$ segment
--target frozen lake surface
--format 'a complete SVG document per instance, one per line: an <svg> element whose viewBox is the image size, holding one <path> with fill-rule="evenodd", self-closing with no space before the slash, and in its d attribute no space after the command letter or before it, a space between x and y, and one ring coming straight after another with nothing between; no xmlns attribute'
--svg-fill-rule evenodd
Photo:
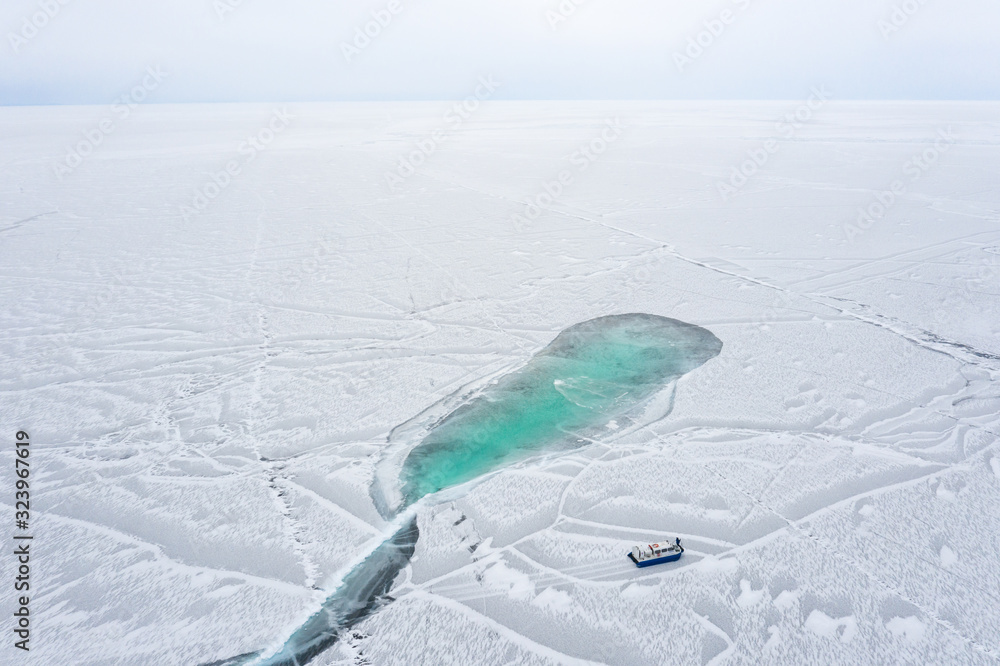
<svg viewBox="0 0 1000 666"><path fill-rule="evenodd" d="M412 558L419 535L417 507L398 515L423 499L430 507L464 495L470 488L461 486L479 481L510 464L546 451L564 452L604 440L598 428L620 429L619 419L631 426L620 435L664 418L672 405L676 379L719 354L721 342L705 329L668 318L639 313L605 316L569 327L520 368L476 388L465 387L406 424L392 430L372 482L372 498L383 517L403 524L391 527L384 542L346 575L320 609L295 631L276 655L253 653L215 664L240 664L257 659L269 666L305 663L338 640L345 632L390 600L388 593L393 582ZM473 554L479 544L468 546Z"/></svg>
<svg viewBox="0 0 1000 666"><path fill-rule="evenodd" d="M1000 105L993 103L827 103L798 126L780 123L800 103L495 103L484 105L458 126L443 120L450 104L141 106L98 145L78 147L111 111L102 107L0 108L0 322L0 433L31 432L32 520L38 550L31 663L194 664L280 647L397 527L379 513L370 488L388 454L461 388L512 375L571 325L607 315L647 313L695 324L724 342L718 356L678 378L663 417L637 427L625 417L603 425L581 446L510 460L480 483L462 485L443 501L412 506L420 538L388 593L394 600L358 623L311 664L574 663L857 663L995 663L1000 657L1000 206ZM680 535L687 551L678 563L639 570L624 557L631 545ZM580 405L592 404L594 386L561 385ZM14 497L10 474L0 480L3 503Z"/></svg>

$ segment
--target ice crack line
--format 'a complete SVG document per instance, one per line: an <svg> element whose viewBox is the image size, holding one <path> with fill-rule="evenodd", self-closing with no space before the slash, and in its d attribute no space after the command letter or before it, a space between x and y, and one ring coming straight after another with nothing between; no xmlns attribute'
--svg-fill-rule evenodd
<svg viewBox="0 0 1000 666"><path fill-rule="evenodd" d="M866 315L847 307L843 307L826 301L833 300L850 303L864 310L870 310L870 307L855 301L816 294L795 292L780 286L684 256L669 246L664 245L665 249L673 256L680 260L741 280L794 297L801 297L815 304L830 308L850 318L888 331L926 350L945 355L962 364L984 366L991 370L996 370L1000 368L982 362L986 360L1000 360L1000 356L993 355L973 348L968 345L947 339L932 333L918 329L916 333L904 330L912 327L899 320L878 314Z"/></svg>
<svg viewBox="0 0 1000 666"><path fill-rule="evenodd" d="M56 211L52 211L35 215L18 221L9 226L0 229L0 233L16 230L25 224L41 217L59 212L57 209Z"/></svg>
<svg viewBox="0 0 1000 666"><path fill-rule="evenodd" d="M396 238L414 252L422 256L443 274L449 278L456 290L461 289L469 293L472 301L476 304L484 316L492 325L495 330L512 341L523 354L530 355L531 350L524 341L505 330L496 319L488 310L481 297L477 296L466 286L460 281L446 268L425 252L411 243L403 236L385 225L375 218L370 216L358 210L358 215L362 216L381 229Z"/></svg>
<svg viewBox="0 0 1000 666"><path fill-rule="evenodd" d="M262 386L270 359L278 354L272 349L273 335L268 328L268 319L261 304L258 314L258 324L263 340L260 348L264 355L254 372L253 396L248 424L248 433L253 444L253 450L264 473L269 491L282 519L283 530L290 540L293 549L303 569L306 586L316 589L320 575L320 571L307 552L302 537L307 531L294 515L292 503L289 497L290 490L283 472L283 463L271 460L264 456L260 449L258 437L257 410L263 401Z"/></svg>
<svg viewBox="0 0 1000 666"><path fill-rule="evenodd" d="M709 471L716 475L732 488L766 511L774 515L787 524L788 528L802 537L812 541L829 554L844 563L862 573L885 591L898 596L918 609L941 626L947 631L984 654L996 659L998 655L993 649L964 634L952 623L942 618L934 612L908 595L901 589L894 587L860 564L860 562L849 557L829 543L828 540L807 530L781 513L728 479L726 476L708 466Z"/></svg>
<svg viewBox="0 0 1000 666"><path fill-rule="evenodd" d="M663 249L678 260L694 265L768 289L777 291L787 296L803 298L815 304L832 309L849 318L884 329L924 349L945 355L963 364L982 366L995 371L1000 367L983 361L1000 361L1000 356L979 350L960 342L949 340L931 332L919 329L915 332L905 330L914 327L899 320L882 315L868 315L860 313L851 308L827 302L833 300L850 303L865 310L871 310L869 306L854 301L805 292L796 292L772 283L686 256L677 251L672 245L640 233L627 230L590 217L555 210L564 216L582 219L620 233L644 240Z"/></svg>
<svg viewBox="0 0 1000 666"><path fill-rule="evenodd" d="M262 356L253 373L252 395L247 422L247 434L250 440L253 452L264 473L267 487L282 520L282 529L291 541L291 546L303 569L305 585L316 590L321 572L309 555L302 537L307 531L294 515L288 482L283 473L283 464L269 459L262 454L258 437L259 430L257 413L263 402L262 388L270 360L278 354L273 348L274 336L270 329L266 309L255 289L252 288L250 299L257 309L257 327L261 340L258 348ZM262 208L257 220L257 229L254 248L244 281L251 285L257 262L262 236L265 211L263 199L261 202Z"/></svg>

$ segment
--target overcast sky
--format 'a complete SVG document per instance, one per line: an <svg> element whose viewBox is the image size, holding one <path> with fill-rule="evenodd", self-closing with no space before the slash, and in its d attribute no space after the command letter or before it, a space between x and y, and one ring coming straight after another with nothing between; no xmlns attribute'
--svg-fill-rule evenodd
<svg viewBox="0 0 1000 666"><path fill-rule="evenodd" d="M0 104L108 103L140 82L147 67L158 68L167 76L147 101L271 101L459 98L471 94L479 76L491 75L503 84L495 98L594 99L801 99L811 86L826 85L840 99L999 99L1000 88L1000 2L994 0L567 0L172 0L2 0L0 16L5 41L0 47ZM356 37L367 28L372 37Z"/></svg>

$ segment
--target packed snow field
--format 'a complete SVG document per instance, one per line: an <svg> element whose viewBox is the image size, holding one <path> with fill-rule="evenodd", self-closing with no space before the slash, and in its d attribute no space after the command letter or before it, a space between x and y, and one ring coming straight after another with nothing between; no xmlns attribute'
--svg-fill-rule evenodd
<svg viewBox="0 0 1000 666"><path fill-rule="evenodd" d="M394 530L372 501L372 484L392 430L470 386L520 369L567 327L602 316L644 312L703 327L723 342L720 354L677 379L670 413L637 429L612 421L584 447L540 453L414 506L420 539L380 609L355 624L312 664L811 663L996 663L1000 658L1000 192L1000 104L827 102L802 114L800 103L488 103L456 113L448 103L409 104L141 106L124 120L102 107L0 108L0 426L3 469L13 470L13 433L26 429L32 440L32 648L26 664L199 664L279 648ZM625 556L631 546L677 535L687 550L679 562L639 570ZM12 512L14 476L0 474L0 502Z"/></svg>

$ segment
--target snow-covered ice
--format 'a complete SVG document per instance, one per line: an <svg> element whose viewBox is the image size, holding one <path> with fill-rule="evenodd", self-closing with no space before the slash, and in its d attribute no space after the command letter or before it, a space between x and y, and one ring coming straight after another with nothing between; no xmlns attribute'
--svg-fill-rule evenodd
<svg viewBox="0 0 1000 666"><path fill-rule="evenodd" d="M465 386L519 367L571 324L610 314L650 313L702 326L724 342L720 355L678 380L671 414L638 430L611 425L589 446L516 463L443 502L416 506L420 541L381 609L357 624L312 664L633 663L994 663L1000 658L1000 281L1000 105L993 103L830 103L788 137L775 128L790 103L491 102L456 130L442 121L447 103L143 106L68 173L58 169L72 146L109 111L99 107L1 108L0 203L0 436L8 442L19 428L32 433L33 613L32 664L197 664L277 647L319 607L351 568L392 534L369 490L388 432ZM624 557L631 545L677 534L687 550L678 563L639 570ZM771 137L779 149L735 187L733 174ZM442 137L412 175L398 167L431 135ZM289 122L258 150L245 147L277 114ZM12 475L2 474L0 500L13 511ZM0 465L13 467L12 446L3 446Z"/></svg>

